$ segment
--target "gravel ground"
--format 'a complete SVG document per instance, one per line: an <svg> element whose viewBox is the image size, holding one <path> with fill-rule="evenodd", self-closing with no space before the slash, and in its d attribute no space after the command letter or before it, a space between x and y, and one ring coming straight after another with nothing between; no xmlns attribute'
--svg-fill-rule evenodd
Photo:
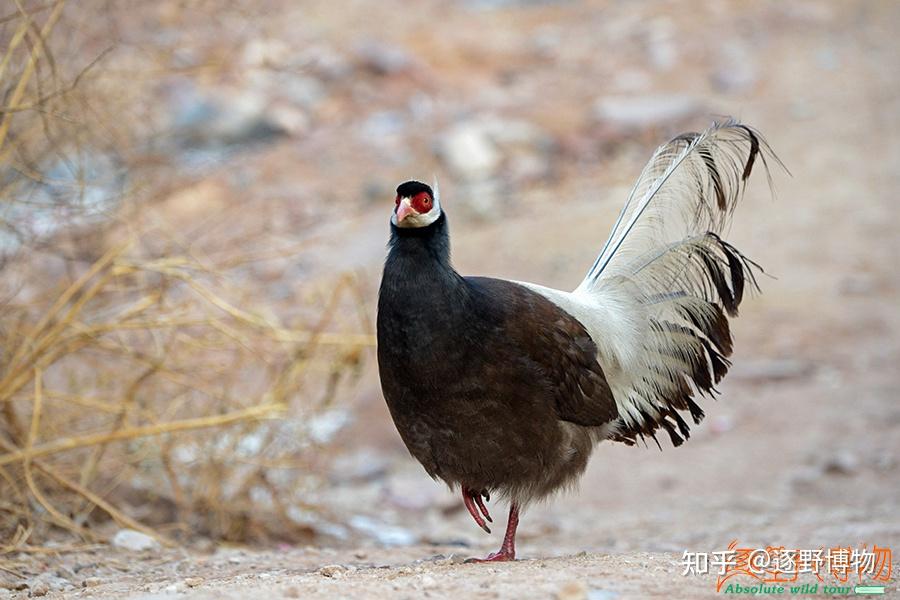
<svg viewBox="0 0 900 600"><path fill-rule="evenodd" d="M437 19L433 47L412 47L430 67L431 85L465 94L510 63L535 66L516 71L503 91L512 105L526 104L569 150L579 142L563 101L551 122L554 98L637 88L644 100L635 144L622 153L569 165L564 152L555 183L523 190L515 203L479 216L477 186L462 186L463 174L448 174L442 188L452 220L455 263L459 270L572 288L590 263L630 184L662 133L645 121L672 118L700 128L707 120L686 115L683 104L653 100L677 90L710 100L701 110L733 113L762 130L793 176L773 170L778 198L769 200L762 177L755 181L738 212L729 239L772 274L762 280L764 295L747 301L736 324L736 362L717 403L706 402L708 418L688 443L677 451L601 446L577 492L527 511L520 527L519 561L513 564L461 564L461 558L494 550L502 532L487 536L470 523L459 502L409 460L392 429L371 369L353 408L354 420L341 436L349 463L361 456L380 465L377 473L353 478L339 472L318 500L332 509L333 523L357 523L311 547L244 549L223 547L134 553L108 548L13 557L16 574L1 572L0 598L45 594L52 598L386 598L697 598L715 595L715 576L682 576L681 552L724 550L732 540L754 547L781 545L793 548L872 544L900 549L900 403L900 282L895 271L900 248L896 193L900 179L900 80L896 73L900 8L893 2L706 3L696 13L658 2L633 14L605 3L575 2L489 11L447 10L431 3L420 15L401 15L399 26ZM333 225L321 238L332 249L331 268L358 268L376 285L391 201L387 196ZM616 81L594 81L576 74L591 51L590 25L615 20L648 36L644 69L625 60ZM462 25L475 14L494 27L494 49L479 68L450 60L473 36ZM540 58L541 39L552 39L555 30L564 64L553 67ZM573 69L550 97L537 93L565 69ZM607 105L598 109L618 124L632 117ZM348 16L353 32L373 27ZM615 43L606 38L595 47L609 50ZM619 57L597 52L600 63Z"/></svg>

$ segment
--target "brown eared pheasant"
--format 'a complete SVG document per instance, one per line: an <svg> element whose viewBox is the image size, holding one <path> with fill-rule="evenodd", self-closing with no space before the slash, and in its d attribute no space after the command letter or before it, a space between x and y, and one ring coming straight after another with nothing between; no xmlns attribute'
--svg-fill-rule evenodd
<svg viewBox="0 0 900 600"><path fill-rule="evenodd" d="M460 275L451 264L447 220L437 188L412 180L397 187L389 247L379 294L377 323L378 361L383 394L403 442L429 475L459 489L472 519L486 532L491 518L485 504L493 495L509 501L509 519L501 549L483 560L514 560L515 534L521 508L575 482L584 471L595 444L607 440L632 445L663 430L676 447L691 435L687 418L697 425L705 415L695 399L712 393L729 368L732 343L728 317L735 317L746 289L756 288L755 264L721 237L755 165L777 159L755 129L729 119L700 133L684 133L659 148L640 174L599 255L576 290L567 292L530 283Z"/></svg>

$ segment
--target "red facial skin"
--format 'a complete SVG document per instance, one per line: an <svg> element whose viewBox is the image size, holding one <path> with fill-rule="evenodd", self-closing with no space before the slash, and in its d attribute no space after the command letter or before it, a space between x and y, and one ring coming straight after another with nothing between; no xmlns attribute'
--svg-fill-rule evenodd
<svg viewBox="0 0 900 600"><path fill-rule="evenodd" d="M410 206L419 214L424 214L429 212L433 206L433 199L427 192L423 191L418 193L410 199ZM395 200L395 203L398 207L402 198L398 195Z"/></svg>
<svg viewBox="0 0 900 600"><path fill-rule="evenodd" d="M430 211L433 205L433 201L431 197L428 193L423 191L417 194L411 198L411 206L420 214L424 214Z"/></svg>

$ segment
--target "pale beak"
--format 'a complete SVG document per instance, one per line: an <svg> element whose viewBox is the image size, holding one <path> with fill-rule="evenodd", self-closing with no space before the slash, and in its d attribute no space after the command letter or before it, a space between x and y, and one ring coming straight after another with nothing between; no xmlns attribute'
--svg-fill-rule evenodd
<svg viewBox="0 0 900 600"><path fill-rule="evenodd" d="M403 198L398 206L396 210L397 224L401 223L407 216L418 214L411 206L409 198Z"/></svg>

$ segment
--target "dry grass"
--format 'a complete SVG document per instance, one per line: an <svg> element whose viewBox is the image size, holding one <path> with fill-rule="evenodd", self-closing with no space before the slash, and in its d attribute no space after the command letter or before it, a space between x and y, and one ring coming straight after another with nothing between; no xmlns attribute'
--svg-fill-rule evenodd
<svg viewBox="0 0 900 600"><path fill-rule="evenodd" d="M357 279L349 275L308 287L287 318L281 316L247 279L246 265L270 259L291 260L303 247L271 248L265 239L238 233L205 248L196 238L189 241L147 213L152 201L192 181L169 179L170 165L142 162L129 144L128 121L115 119L116 102L101 92L115 87L103 75L105 51L58 60L51 49L55 34L70 44L77 31L63 28L67 18L79 13L62 1L30 4L16 0L13 12L0 16L0 41L5 47L0 63L0 246L4 287L0 301L0 513L0 552L40 551L48 540L104 541L119 526L141 530L169 544L193 535L241 541L275 537L295 540L310 531L306 493L317 484L315 450L327 437L316 433L340 394L353 387L372 339ZM99 208L90 196L84 163L99 154L116 156L133 180L142 181ZM49 166L61 164L76 176L60 183Z"/></svg>

